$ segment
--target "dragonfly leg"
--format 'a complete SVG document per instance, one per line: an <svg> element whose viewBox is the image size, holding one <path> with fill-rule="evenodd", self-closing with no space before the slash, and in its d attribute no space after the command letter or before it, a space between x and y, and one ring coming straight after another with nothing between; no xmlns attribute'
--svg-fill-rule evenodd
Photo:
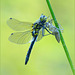
<svg viewBox="0 0 75 75"><path fill-rule="evenodd" d="M45 34L42 35L45 36L52 34L53 36L54 34L49 31L46 27L43 28L47 30L46 31L50 34L43 35Z"/></svg>
<svg viewBox="0 0 75 75"><path fill-rule="evenodd" d="M45 34L47 35L42 35L44 36L51 35L49 34Z"/></svg>
<svg viewBox="0 0 75 75"><path fill-rule="evenodd" d="M50 34L53 34L48 30L45 26L46 31Z"/></svg>

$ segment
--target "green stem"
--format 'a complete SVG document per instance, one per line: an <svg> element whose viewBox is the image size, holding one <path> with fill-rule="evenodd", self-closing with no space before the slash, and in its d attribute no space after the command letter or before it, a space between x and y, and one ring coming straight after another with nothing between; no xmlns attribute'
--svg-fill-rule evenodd
<svg viewBox="0 0 75 75"><path fill-rule="evenodd" d="M72 63L72 61L69 54L67 47L64 40L60 30L59 30L61 41L62 44L66 54L68 60L72 70L72 71L74 75L74 67ZM58 23L56 19L53 11L50 3L49 0L46 0L48 6L51 13L53 19L56 27L59 28L59 27Z"/></svg>

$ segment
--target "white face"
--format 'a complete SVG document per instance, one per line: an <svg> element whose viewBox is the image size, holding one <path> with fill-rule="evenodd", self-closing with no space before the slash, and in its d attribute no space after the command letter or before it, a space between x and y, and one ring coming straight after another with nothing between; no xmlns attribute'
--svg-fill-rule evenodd
<svg viewBox="0 0 75 75"><path fill-rule="evenodd" d="M47 19L47 17L46 16L42 14L40 17L40 21L46 21Z"/></svg>

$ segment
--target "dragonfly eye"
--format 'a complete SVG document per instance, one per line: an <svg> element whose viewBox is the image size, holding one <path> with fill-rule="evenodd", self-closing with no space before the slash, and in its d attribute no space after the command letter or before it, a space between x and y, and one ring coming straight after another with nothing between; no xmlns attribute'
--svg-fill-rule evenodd
<svg viewBox="0 0 75 75"><path fill-rule="evenodd" d="M47 19L47 17L46 16L42 14L40 17L40 21L46 21Z"/></svg>

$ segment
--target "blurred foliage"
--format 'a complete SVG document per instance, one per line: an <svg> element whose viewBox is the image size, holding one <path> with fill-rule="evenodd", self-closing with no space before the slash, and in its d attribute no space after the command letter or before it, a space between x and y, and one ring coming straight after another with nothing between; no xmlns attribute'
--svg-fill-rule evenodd
<svg viewBox="0 0 75 75"><path fill-rule="evenodd" d="M50 35L47 36L42 39L38 42L36 42L33 49L32 50L31 56L29 61L27 65L24 65L25 59L28 49L30 45L30 42L29 44L19 45L12 43L9 41L8 40L9 35L13 32L15 32L7 26L7 23L6 23L9 18L12 17L21 21L31 22L33 23L39 18L42 13L47 16L51 15L50 14L48 7L45 0L1 0L1 75L72 75L72 72L66 56L62 46L61 41L59 44L56 40L54 36ZM60 23L64 30L62 34L63 34L64 39L67 46L72 60L75 67L74 48L75 50L74 44L75 40L74 39L75 34L74 33L74 0L50 0L51 2L52 7L58 22Z"/></svg>

